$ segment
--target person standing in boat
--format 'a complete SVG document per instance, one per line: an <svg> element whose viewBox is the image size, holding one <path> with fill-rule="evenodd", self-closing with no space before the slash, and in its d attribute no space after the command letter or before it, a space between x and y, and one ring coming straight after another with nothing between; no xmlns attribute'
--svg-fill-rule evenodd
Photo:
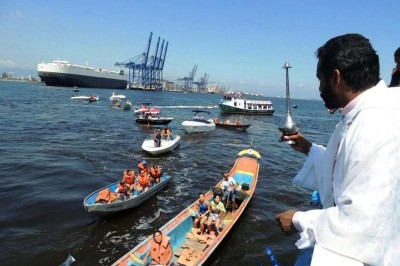
<svg viewBox="0 0 400 266"><path fill-rule="evenodd" d="M155 129L154 136L154 145L155 147L159 147L161 146L161 142L162 136L160 129Z"/></svg>
<svg viewBox="0 0 400 266"><path fill-rule="evenodd" d="M394 56L394 62L396 63L396 67L394 69L393 67L391 81L389 85L389 87L400 87L400 47L395 51Z"/></svg>
<svg viewBox="0 0 400 266"><path fill-rule="evenodd" d="M151 256L151 260L150 265L159 265L166 266L170 265L170 262L172 258L173 254L172 248L170 242L170 237L167 236L159 230L156 230L153 234L153 238L148 252L147 253L143 261L145 261L144 262L146 266L148 262L148 258L149 254Z"/></svg>
<svg viewBox="0 0 400 266"><path fill-rule="evenodd" d="M222 201L226 209L228 207L227 205L228 201L231 201L232 214L234 212L235 208L236 196L236 192L237 184L234 178L229 176L227 173L223 173L224 179L221 184L222 194L223 192Z"/></svg>
<svg viewBox="0 0 400 266"><path fill-rule="evenodd" d="M300 249L313 251L312 260L300 265L397 265L400 260L400 233L399 229L400 213L400 171L398 164L400 157L400 141L396 133L400 131L400 122L392 117L400 117L400 90L388 88L379 76L379 58L368 39L358 34L347 34L332 39L317 50L318 63L317 74L320 84L321 97L329 110L343 108L341 114L342 118L336 127L326 147L310 143L301 133L288 136L282 136L282 140L293 140L292 148L307 155L304 165L294 179L294 183L308 189L318 190L323 208L304 212L295 210L289 210L275 216L281 227L287 233L301 232L300 237L296 244Z"/></svg>

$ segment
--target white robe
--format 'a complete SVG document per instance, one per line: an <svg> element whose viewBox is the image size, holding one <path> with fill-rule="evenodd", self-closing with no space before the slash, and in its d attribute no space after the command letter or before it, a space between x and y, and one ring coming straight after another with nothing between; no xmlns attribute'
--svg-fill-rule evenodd
<svg viewBox="0 0 400 266"><path fill-rule="evenodd" d="M324 209L304 212L297 212L293 218L293 223L301 233L301 239L295 244L300 248L305 248L316 245L314 252L312 265L342 265L342 259L348 259L355 263L347 265L400 265L400 88L387 88L384 82L380 81L376 86L364 92L358 97L355 107L340 121L331 137L326 149L321 146L313 145L302 169L294 179L294 183L303 187L319 191Z"/></svg>

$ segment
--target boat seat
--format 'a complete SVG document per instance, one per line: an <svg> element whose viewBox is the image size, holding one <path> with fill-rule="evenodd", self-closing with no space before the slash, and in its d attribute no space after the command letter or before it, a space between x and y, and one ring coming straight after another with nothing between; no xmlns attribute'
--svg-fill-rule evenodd
<svg viewBox="0 0 400 266"><path fill-rule="evenodd" d="M250 188L252 183L253 178L253 174L248 172L238 171L237 171L234 176L234 178L239 187L240 186L244 183L250 184L249 185Z"/></svg>

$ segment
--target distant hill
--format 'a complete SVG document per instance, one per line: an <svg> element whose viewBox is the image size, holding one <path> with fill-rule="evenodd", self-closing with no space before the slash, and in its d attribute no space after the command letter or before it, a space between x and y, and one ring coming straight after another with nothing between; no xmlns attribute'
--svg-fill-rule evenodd
<svg viewBox="0 0 400 266"><path fill-rule="evenodd" d="M30 75L31 75L37 79L38 79L38 73L36 69L28 69L16 68L4 67L0 67L0 77L1 77L3 73L10 72L12 72L14 77L18 77L22 76L26 77Z"/></svg>

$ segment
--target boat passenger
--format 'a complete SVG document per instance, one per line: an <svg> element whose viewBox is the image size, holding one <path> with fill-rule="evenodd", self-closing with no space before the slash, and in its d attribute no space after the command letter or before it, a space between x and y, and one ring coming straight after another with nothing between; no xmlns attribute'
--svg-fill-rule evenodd
<svg viewBox="0 0 400 266"><path fill-rule="evenodd" d="M137 183L137 190L140 194L143 191L147 191L149 189L150 185L150 179L147 171L142 170L138 176Z"/></svg>
<svg viewBox="0 0 400 266"><path fill-rule="evenodd" d="M170 241L170 237L167 236L159 230L156 230L153 234L153 239L152 239L150 248L145 257L143 261L145 265L148 265L148 258L149 254L151 256L151 260L150 265L170 265L170 261L173 255L172 247L171 246Z"/></svg>
<svg viewBox="0 0 400 266"><path fill-rule="evenodd" d="M142 171L148 172L147 162L144 160L143 159L140 163L139 162L137 166L138 168L138 172L140 173Z"/></svg>
<svg viewBox="0 0 400 266"><path fill-rule="evenodd" d="M200 192L199 195L199 199L197 204L196 215L193 226L194 228L198 228L200 225L200 234L202 234L204 233L205 225L204 227L206 220L207 222L208 214L210 211L210 204L205 200L205 196L204 193ZM199 226L196 225L200 224L199 225Z"/></svg>
<svg viewBox="0 0 400 266"><path fill-rule="evenodd" d="M150 169L151 178L157 183L161 182L160 181L160 179L162 175L162 171L161 167L160 167L157 165L153 165Z"/></svg>
<svg viewBox="0 0 400 266"><path fill-rule="evenodd" d="M231 177L226 173L223 174L224 178L224 179L221 184L222 194L223 192L222 201L225 207L227 207L227 203L231 200L232 212L233 213L235 209L236 192L237 184L233 177Z"/></svg>
<svg viewBox="0 0 400 266"><path fill-rule="evenodd" d="M219 226L221 225L221 221L226 212L224 205L220 200L220 196L219 195L215 195L213 201L211 201L210 206L210 213L208 217L207 223L208 229L208 233L210 233L212 224L214 224L218 231L220 231L223 229Z"/></svg>
<svg viewBox="0 0 400 266"><path fill-rule="evenodd" d="M214 123L218 123L219 122L219 118L217 117L214 118Z"/></svg>
<svg viewBox="0 0 400 266"><path fill-rule="evenodd" d="M155 147L159 147L161 146L161 142L162 136L160 129L155 129L154 136L154 145Z"/></svg>
<svg viewBox="0 0 400 266"><path fill-rule="evenodd" d="M240 125L241 123L240 119L237 119L236 121L236 125Z"/></svg>
<svg viewBox="0 0 400 266"><path fill-rule="evenodd" d="M172 131L165 125L161 133L163 138L164 139L168 139L169 137L172 133Z"/></svg>
<svg viewBox="0 0 400 266"><path fill-rule="evenodd" d="M127 171L124 171L122 180L120 184L123 183L125 183L126 187L128 187L128 191L125 192L128 194L129 194L134 190L135 186L134 187L135 179L135 171L133 171L129 169L125 170ZM123 189L125 189L125 186L123 186ZM119 193L121 193L120 191Z"/></svg>

